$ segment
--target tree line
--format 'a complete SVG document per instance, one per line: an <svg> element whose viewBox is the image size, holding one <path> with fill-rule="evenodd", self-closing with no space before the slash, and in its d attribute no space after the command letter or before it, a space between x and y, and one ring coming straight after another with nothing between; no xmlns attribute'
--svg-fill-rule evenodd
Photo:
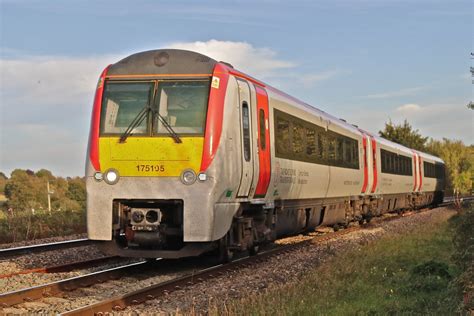
<svg viewBox="0 0 474 316"><path fill-rule="evenodd" d="M4 195L6 199L2 207L3 210L18 211L34 211L48 210L48 192L50 196L51 210L65 210L84 211L86 207L86 192L84 179L79 177L72 177L64 178L54 176L51 171L44 169L35 172L31 170L15 169L8 178L4 173L0 172L0 194ZM49 193L48 190L48 182L49 184Z"/></svg>

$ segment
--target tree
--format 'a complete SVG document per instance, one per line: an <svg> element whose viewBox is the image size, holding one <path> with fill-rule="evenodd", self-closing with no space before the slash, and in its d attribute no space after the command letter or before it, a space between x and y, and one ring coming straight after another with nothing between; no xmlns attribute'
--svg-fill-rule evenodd
<svg viewBox="0 0 474 316"><path fill-rule="evenodd" d="M8 179L6 176L3 172L0 172L0 194L4 195L5 186Z"/></svg>
<svg viewBox="0 0 474 316"><path fill-rule="evenodd" d="M77 202L79 205L81 209L85 210L86 206L86 192L85 183L84 179L82 179L78 177L74 178L69 178L68 181L68 190L66 194L67 197L72 200Z"/></svg>
<svg viewBox="0 0 474 316"><path fill-rule="evenodd" d="M5 194L8 199L7 206L12 208L17 211L28 211L32 209L48 209L48 201L47 182L49 182L50 190L55 192L51 194L51 205L53 210L84 210L86 201L85 184L83 179L79 178L70 178L67 180L61 177L56 177L48 170L42 169L35 173L30 170L25 170L17 169L12 172L10 179L6 180L5 190Z"/></svg>
<svg viewBox="0 0 474 316"><path fill-rule="evenodd" d="M32 176L27 170L15 169L12 173L5 186L5 195L8 199L7 206L16 210L20 211L29 210L33 208L37 208L42 206L40 202L36 199L37 193L41 188L41 183L34 175Z"/></svg>
<svg viewBox="0 0 474 316"><path fill-rule="evenodd" d="M388 140L392 141L405 146L411 148L422 151L426 150L425 145L429 137L424 137L420 134L418 130L414 130L405 118L403 124L398 125L394 124L391 120L387 123L385 123L385 127L383 131L379 131L379 135L384 138Z"/></svg>
<svg viewBox="0 0 474 316"><path fill-rule="evenodd" d="M445 138L441 141L430 139L426 147L428 152L443 159L446 165L447 187L449 189L455 190L461 193L468 193L472 190L474 169L474 156L473 152L474 148L465 146L462 141L451 140Z"/></svg>

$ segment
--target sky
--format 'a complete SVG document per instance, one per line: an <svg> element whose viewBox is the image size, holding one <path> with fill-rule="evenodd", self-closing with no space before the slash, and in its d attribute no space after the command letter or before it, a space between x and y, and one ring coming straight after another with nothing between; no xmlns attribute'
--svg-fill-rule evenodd
<svg viewBox="0 0 474 316"><path fill-rule="evenodd" d="M98 77L105 66L139 51L164 48L181 48L201 52L215 59L230 62L234 67L318 108L374 133L382 129L389 120L398 124L405 119L424 136L462 140L466 144L474 144L474 112L465 106L472 100L471 53L473 49L472 1L390 0L303 0L161 1L9 0L0 0L0 170L8 175L16 168L37 170L45 168L60 176L83 176L92 103Z"/></svg>

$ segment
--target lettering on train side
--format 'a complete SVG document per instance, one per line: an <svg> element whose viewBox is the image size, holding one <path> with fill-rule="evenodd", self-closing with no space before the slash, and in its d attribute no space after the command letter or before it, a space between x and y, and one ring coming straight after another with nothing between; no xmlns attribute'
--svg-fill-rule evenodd
<svg viewBox="0 0 474 316"><path fill-rule="evenodd" d="M347 180L342 183L346 186L356 186L360 185L360 181L355 181Z"/></svg>

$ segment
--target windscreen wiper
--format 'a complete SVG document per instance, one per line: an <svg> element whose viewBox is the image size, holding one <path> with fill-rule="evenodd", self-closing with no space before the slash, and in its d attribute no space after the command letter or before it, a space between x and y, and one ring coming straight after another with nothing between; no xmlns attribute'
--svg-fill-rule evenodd
<svg viewBox="0 0 474 316"><path fill-rule="evenodd" d="M150 105L146 105L135 117L131 122L123 134L120 136L119 143L124 143L127 138L132 134L133 134L133 129L140 125L147 116L150 111L152 111L152 109Z"/></svg>
<svg viewBox="0 0 474 316"><path fill-rule="evenodd" d="M154 110L154 114L156 114L161 122L165 127L168 131L170 135L176 143L182 143L182 141L178 135L169 124L166 120L159 112L155 111Z"/></svg>

